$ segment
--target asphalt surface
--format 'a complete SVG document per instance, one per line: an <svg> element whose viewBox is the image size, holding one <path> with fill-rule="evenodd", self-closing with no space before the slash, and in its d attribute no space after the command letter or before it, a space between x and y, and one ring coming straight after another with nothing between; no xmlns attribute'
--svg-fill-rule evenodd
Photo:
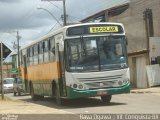
<svg viewBox="0 0 160 120"><path fill-rule="evenodd" d="M55 101L54 99L47 97L43 100L37 101L32 101L30 96L28 95L16 96L16 97L11 94L6 94L6 96L16 101L21 101L27 104L27 103L30 104L31 103L38 106L45 106L45 107L50 109L61 110L65 111L69 113L78 114L88 114L92 113L99 114L107 114L111 113L112 114L117 113L115 114L121 113L126 114L135 113L133 114L139 113L139 114L143 113L152 114L156 114L160 113L160 93L138 93L140 94L134 93L130 93L132 94L127 94L117 95L113 96L110 104L106 104L102 103L99 97L93 98L87 98L72 100L65 100L65 102L63 106L58 106Z"/></svg>

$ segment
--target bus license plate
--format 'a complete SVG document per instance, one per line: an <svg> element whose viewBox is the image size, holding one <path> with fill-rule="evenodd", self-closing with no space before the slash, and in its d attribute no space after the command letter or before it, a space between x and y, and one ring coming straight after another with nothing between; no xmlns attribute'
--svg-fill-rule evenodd
<svg viewBox="0 0 160 120"><path fill-rule="evenodd" d="M107 93L107 91L97 91L97 95L106 95Z"/></svg>

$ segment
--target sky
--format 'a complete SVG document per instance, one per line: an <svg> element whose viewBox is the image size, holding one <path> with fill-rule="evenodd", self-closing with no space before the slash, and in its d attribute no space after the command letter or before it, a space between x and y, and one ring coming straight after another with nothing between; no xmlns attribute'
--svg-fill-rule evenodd
<svg viewBox="0 0 160 120"><path fill-rule="evenodd" d="M61 17L63 14L63 2L61 1L56 1L52 0L48 1L44 0L0 0L0 41L2 41L6 44L11 48L12 48L14 43L16 43L16 31L18 30L21 37L20 42L20 46L23 46L30 43L35 40L42 36L47 34L49 31L54 30L60 28L60 26L57 22L53 17L54 16L62 24L63 24ZM66 0L66 10L68 17L67 22L76 23L85 18L105 9L112 7L116 5L125 3L130 0ZM42 9L36 9L38 8L43 8L48 10L53 16L52 17L49 13Z"/></svg>

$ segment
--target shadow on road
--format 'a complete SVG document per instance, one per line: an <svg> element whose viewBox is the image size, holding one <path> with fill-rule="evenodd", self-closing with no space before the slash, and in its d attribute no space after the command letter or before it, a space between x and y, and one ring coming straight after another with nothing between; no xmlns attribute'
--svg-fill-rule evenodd
<svg viewBox="0 0 160 120"><path fill-rule="evenodd" d="M64 101L63 99L63 105L61 106L57 105L55 99L50 97L45 97L44 99L36 101L31 100L30 96L29 98L23 98L25 99L20 98L24 96L16 96L17 98L18 99L22 101L41 105L48 107L59 109L72 109L91 107L107 106L109 107L110 106L124 105L128 105L126 103L114 102L109 103L111 104L106 104L101 102L100 98L94 97L96 98L82 98L70 100L65 99Z"/></svg>

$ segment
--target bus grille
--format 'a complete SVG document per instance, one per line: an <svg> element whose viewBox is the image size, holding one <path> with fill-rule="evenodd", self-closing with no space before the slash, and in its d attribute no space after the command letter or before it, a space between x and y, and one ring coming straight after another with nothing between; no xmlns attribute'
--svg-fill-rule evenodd
<svg viewBox="0 0 160 120"><path fill-rule="evenodd" d="M119 80L122 80L122 75L118 75L114 76L107 76L101 77L87 78L77 78L79 82L84 84L89 88L94 88L109 87L117 87L121 86L118 84Z"/></svg>

